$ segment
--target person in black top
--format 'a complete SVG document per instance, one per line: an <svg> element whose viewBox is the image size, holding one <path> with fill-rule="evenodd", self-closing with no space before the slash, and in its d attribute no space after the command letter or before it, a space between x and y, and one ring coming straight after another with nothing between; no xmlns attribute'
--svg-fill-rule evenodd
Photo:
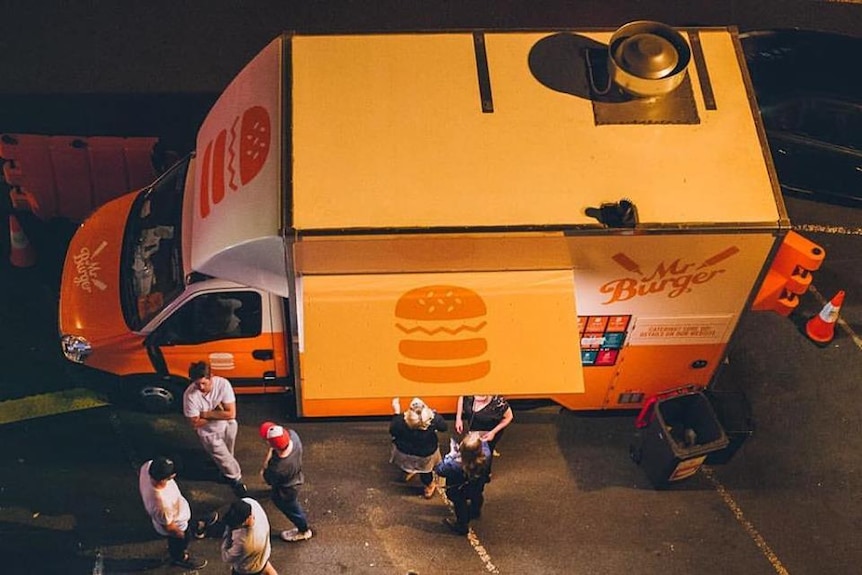
<svg viewBox="0 0 862 575"><path fill-rule="evenodd" d="M392 402L394 413L388 430L392 438L391 462L407 473L406 481L418 474L424 487L423 494L426 499L432 498L435 491L433 468L441 459L437 431L447 431L448 425L441 416L432 410L419 398L413 398L409 407L402 415L399 400L396 396Z"/></svg>
<svg viewBox="0 0 862 575"><path fill-rule="evenodd" d="M456 410L455 431L459 437L463 437L466 433L473 431L480 432L482 440L488 442L491 451L495 456L496 446L504 430L514 419L513 412L507 401L500 395L476 395L474 396L463 396L459 398Z"/></svg>

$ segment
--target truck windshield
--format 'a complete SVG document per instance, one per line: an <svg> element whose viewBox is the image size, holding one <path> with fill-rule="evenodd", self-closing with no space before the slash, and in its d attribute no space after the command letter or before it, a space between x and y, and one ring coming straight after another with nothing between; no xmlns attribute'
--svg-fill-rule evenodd
<svg viewBox="0 0 862 575"><path fill-rule="evenodd" d="M122 291L122 306L125 319L131 330L139 330L182 292L184 286L180 236L184 186L190 158L186 158L173 167L150 187L141 192L132 207L124 236L120 276Z"/></svg>

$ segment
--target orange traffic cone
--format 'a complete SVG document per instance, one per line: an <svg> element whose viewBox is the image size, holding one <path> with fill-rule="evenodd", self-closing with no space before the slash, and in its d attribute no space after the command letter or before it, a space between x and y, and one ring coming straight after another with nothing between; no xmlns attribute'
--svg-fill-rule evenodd
<svg viewBox="0 0 862 575"><path fill-rule="evenodd" d="M840 308L843 303L845 292L841 290L828 302L824 306L820 313L809 320L806 325L806 335L813 341L819 344L827 344L833 340L835 325L839 315Z"/></svg>
<svg viewBox="0 0 862 575"><path fill-rule="evenodd" d="M35 266L36 258L35 251L24 232L15 216L11 214L9 216L10 240L10 261L13 266L24 268Z"/></svg>

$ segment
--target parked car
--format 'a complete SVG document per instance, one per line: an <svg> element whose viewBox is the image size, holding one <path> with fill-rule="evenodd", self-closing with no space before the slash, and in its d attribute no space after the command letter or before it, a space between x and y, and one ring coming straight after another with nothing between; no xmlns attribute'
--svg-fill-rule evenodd
<svg viewBox="0 0 862 575"><path fill-rule="evenodd" d="M862 207L862 75L857 72L862 56L862 38L823 32L796 30L747 31L740 36L781 186L785 193L830 202Z"/></svg>

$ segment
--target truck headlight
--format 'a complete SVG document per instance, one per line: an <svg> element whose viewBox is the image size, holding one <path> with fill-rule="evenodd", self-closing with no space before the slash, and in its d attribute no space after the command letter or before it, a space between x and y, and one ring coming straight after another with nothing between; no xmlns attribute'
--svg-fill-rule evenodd
<svg viewBox="0 0 862 575"><path fill-rule="evenodd" d="M64 356L69 360L76 363L84 363L84 360L90 355L92 348L89 342L84 338L80 336L70 335L65 335L61 337L61 345Z"/></svg>

